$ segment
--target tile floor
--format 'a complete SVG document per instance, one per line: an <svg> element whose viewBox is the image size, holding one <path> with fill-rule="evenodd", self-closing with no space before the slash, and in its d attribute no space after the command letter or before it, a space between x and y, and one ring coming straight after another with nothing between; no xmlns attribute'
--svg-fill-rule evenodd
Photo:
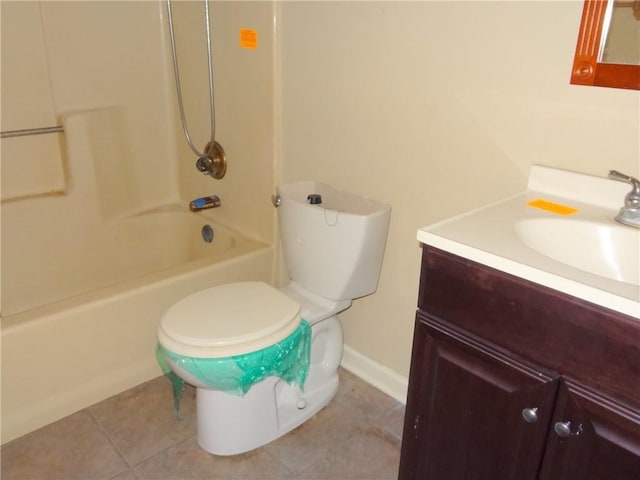
<svg viewBox="0 0 640 480"><path fill-rule="evenodd" d="M397 476L404 406L347 371L340 369L341 384L336 396L328 406L300 427L268 445L248 453L232 457L215 457L198 448L195 435L195 389L188 388L182 401L180 421L174 416L170 383L165 377L160 377L122 393L2 446L1 451L1 480L68 480L111 479L118 480L151 479L250 479L395 480Z"/></svg>

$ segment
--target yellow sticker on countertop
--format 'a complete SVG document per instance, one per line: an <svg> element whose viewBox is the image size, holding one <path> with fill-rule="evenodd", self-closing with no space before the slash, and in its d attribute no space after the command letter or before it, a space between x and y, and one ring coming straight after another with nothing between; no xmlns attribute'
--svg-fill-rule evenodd
<svg viewBox="0 0 640 480"><path fill-rule="evenodd" d="M534 207L560 215L570 215L578 212L579 209L559 204L542 199L537 199L527 203L528 206Z"/></svg>
<svg viewBox="0 0 640 480"><path fill-rule="evenodd" d="M253 49L257 49L258 41L258 35L256 30L245 28L241 28L239 36L240 46L244 48Z"/></svg>

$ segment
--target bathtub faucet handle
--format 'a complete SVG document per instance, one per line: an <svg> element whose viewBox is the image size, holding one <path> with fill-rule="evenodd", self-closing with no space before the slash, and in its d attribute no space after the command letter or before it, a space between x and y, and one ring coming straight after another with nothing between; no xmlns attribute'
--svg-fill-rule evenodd
<svg viewBox="0 0 640 480"><path fill-rule="evenodd" d="M227 164L225 152L221 145L217 142L209 142L205 147L204 155L199 158L196 162L196 169L200 172L207 174L216 179L220 179L223 178L226 172Z"/></svg>
<svg viewBox="0 0 640 480"><path fill-rule="evenodd" d="M203 173L208 173L210 168L211 168L212 160L209 156L204 156L199 158L196 162L196 166L197 170Z"/></svg>

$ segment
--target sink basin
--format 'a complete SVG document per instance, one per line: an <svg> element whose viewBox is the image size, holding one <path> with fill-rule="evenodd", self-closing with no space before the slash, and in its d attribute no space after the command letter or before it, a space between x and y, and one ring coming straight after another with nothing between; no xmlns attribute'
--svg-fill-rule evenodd
<svg viewBox="0 0 640 480"><path fill-rule="evenodd" d="M518 221L515 226L518 237L525 245L541 254L554 260L592 274L637 286L640 282L640 230L611 223L588 221L572 219L535 218Z"/></svg>

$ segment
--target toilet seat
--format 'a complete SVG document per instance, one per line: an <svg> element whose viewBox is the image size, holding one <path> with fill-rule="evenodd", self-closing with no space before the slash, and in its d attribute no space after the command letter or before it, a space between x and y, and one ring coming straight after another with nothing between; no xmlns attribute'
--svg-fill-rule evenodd
<svg viewBox="0 0 640 480"><path fill-rule="evenodd" d="M179 355L200 358L219 358L250 353L272 345L284 339L295 331L301 321L299 304L265 282L240 282L208 288L187 296L172 306L161 319L158 335L159 343L168 350Z"/></svg>

